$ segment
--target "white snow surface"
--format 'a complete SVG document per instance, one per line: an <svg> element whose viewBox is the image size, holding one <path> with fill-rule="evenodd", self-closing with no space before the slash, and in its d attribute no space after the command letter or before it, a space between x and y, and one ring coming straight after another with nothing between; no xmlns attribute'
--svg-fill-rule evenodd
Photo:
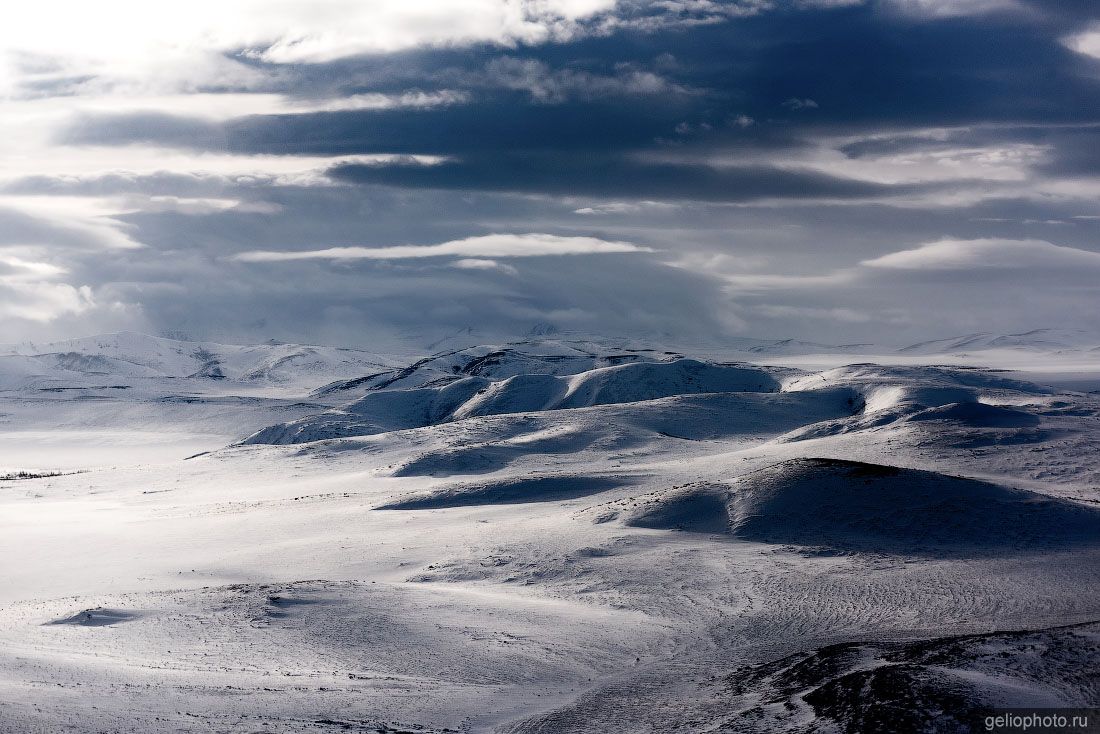
<svg viewBox="0 0 1100 734"><path fill-rule="evenodd" d="M747 340L704 350L555 334L506 344L459 346L411 359L329 347L220 345L123 334L0 350L0 732L563 732L858 731L885 721L914 730L932 730L922 715L933 710L959 723L990 705L1095 706L1100 686L1100 395L1100 358L1086 336L1050 331L1020 335L977 335L895 350Z"/></svg>

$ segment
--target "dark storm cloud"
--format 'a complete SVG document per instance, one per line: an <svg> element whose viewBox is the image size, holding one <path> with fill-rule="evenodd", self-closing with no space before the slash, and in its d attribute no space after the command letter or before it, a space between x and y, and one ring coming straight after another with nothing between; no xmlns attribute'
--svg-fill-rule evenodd
<svg viewBox="0 0 1100 734"><path fill-rule="evenodd" d="M209 120L153 112L117 114L105 113L81 116L56 137L56 142L63 145L151 145L161 147L200 150L225 150L228 145L225 127Z"/></svg>
<svg viewBox="0 0 1100 734"><path fill-rule="evenodd" d="M1092 18L1100 18L1100 6L1091 0L1025 0L1024 5L1032 11L1033 15L1029 16L1033 21L1042 23L1050 27L1070 29L1075 29L1085 20Z"/></svg>
<svg viewBox="0 0 1100 734"><path fill-rule="evenodd" d="M663 105L608 103L542 106L529 103L525 96L517 93L481 101L476 105L457 105L446 109L346 111L242 117L223 124L202 119L143 114L116 114L82 117L66 130L58 142L73 145L109 145L154 144L166 147L259 154L336 155L375 153L448 154L503 150L593 150L647 146L661 133L671 133L685 110L669 109Z"/></svg>
<svg viewBox="0 0 1100 734"><path fill-rule="evenodd" d="M476 156L469 162L446 162L431 166L369 166L350 164L335 167L329 173L338 180L415 188L463 189L524 192L599 197L738 202L777 198L832 198L849 199L883 197L924 190L930 187L878 184L809 172L789 171L767 166L754 166L715 168L711 166L637 161L611 156L576 156L559 154L550 155Z"/></svg>
<svg viewBox="0 0 1100 734"><path fill-rule="evenodd" d="M236 175L232 176L203 173L175 173L163 171L150 174L127 174L113 173L78 176L26 176L0 186L0 194L94 196L108 196L128 194L143 194L151 196L213 196L232 190L235 195L241 195L250 190L270 187L275 181L276 176L252 175Z"/></svg>
<svg viewBox="0 0 1100 734"><path fill-rule="evenodd" d="M858 133L869 129L978 125L994 122L1018 126L1008 130L978 127L964 133L969 145L1057 138L1058 159L1083 165L1075 151L1093 148L1086 136L1059 133L1054 126L1100 119L1095 102L1100 84L1081 70L1088 62L1058 42L1073 6L1060 6L1049 16L1008 14L928 20L884 11L882 4L833 9L773 10L725 23L653 33L630 32L523 50L523 57L486 47L465 51L421 51L309 66L283 75L287 94L304 95L455 89L469 93L471 102L424 109L397 109L249 116L224 122L148 113L102 115L78 118L59 138L68 145L144 144L245 154L318 155L401 153L453 156L462 160L433 168L340 169L340 177L399 186L455 188L465 179L474 188L567 194L569 177L575 177L579 194L721 199L725 190L732 201L783 196L861 197L887 193L885 187L810 174L782 173L761 167L722 173L706 167L642 164L629 154L676 147L762 152L792 158L816 136ZM860 142L843 149L852 156L928 145L901 134L896 139Z"/></svg>
<svg viewBox="0 0 1100 734"><path fill-rule="evenodd" d="M1051 147L1052 152L1049 159L1039 168L1044 174L1058 176L1076 176L1083 175L1100 176L1100 125L1093 127L1054 130L1042 137L1042 141Z"/></svg>

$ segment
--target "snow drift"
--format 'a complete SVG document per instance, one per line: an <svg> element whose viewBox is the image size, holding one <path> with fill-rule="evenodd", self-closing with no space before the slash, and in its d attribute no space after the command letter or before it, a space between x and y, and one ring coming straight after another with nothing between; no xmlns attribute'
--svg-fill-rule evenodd
<svg viewBox="0 0 1100 734"><path fill-rule="evenodd" d="M755 472L739 480L728 505L731 532L744 540L848 550L937 555L995 553L1100 544L1100 511L1076 503L990 483L932 472L830 459L797 459Z"/></svg>

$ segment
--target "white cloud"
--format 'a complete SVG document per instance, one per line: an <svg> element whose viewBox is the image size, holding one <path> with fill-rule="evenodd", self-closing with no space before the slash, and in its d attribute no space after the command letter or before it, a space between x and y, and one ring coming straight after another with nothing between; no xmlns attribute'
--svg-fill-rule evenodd
<svg viewBox="0 0 1100 734"><path fill-rule="evenodd" d="M934 270L938 271L980 269L1054 270L1086 268L1092 270L1100 270L1100 253L1060 246L1041 240L979 239L971 240L946 239L864 261L860 265L871 268L903 270Z"/></svg>
<svg viewBox="0 0 1100 734"><path fill-rule="evenodd" d="M317 250L295 251L251 251L237 254L231 259L247 262L274 262L319 259L337 260L358 259L388 260L448 256L475 258L550 256L612 253L653 252L650 248L642 247L626 242L604 240L592 237L569 237L538 233L524 234L493 234L466 238L433 245L403 245L379 247L336 247Z"/></svg>
<svg viewBox="0 0 1100 734"><path fill-rule="evenodd" d="M1094 26L1084 31L1066 37L1061 40L1065 46L1080 54L1100 59L1100 26Z"/></svg>
<svg viewBox="0 0 1100 734"><path fill-rule="evenodd" d="M634 202L618 201L605 202L579 208L572 210L574 214L590 216L595 215L605 215L637 213L649 210L659 210L668 211L677 209L681 207L679 203L643 200Z"/></svg>
<svg viewBox="0 0 1100 734"><path fill-rule="evenodd" d="M67 273L67 269L41 259L42 249L31 247L7 247L0 251L0 318L24 320L41 324L50 322L62 316L80 314L90 310L96 305L91 288L87 286L75 286L55 280Z"/></svg>
<svg viewBox="0 0 1100 734"><path fill-rule="evenodd" d="M0 252L0 280L8 284L23 281L36 280L61 275L67 272L66 269L47 262L30 260L8 252Z"/></svg>
<svg viewBox="0 0 1100 734"><path fill-rule="evenodd" d="M122 212L102 199L90 197L50 196L10 196L0 195L0 212L16 211L47 224L50 229L69 240L77 239L98 249L109 250L132 250L145 246L130 235L131 226L113 217ZM49 245L57 243L49 241L28 242L33 245Z"/></svg>
<svg viewBox="0 0 1100 734"><path fill-rule="evenodd" d="M489 259L467 258L458 260L453 263L453 267L460 269L473 270L495 270L512 275L518 274L518 270L513 266Z"/></svg>
<svg viewBox="0 0 1100 734"><path fill-rule="evenodd" d="M618 69L615 75L602 75L568 69L553 70L545 63L537 60L506 57L492 60L486 67L486 76L482 83L507 89L526 91L536 101L546 103L559 103L571 98L590 99L614 95L692 94L692 91L672 83L653 72L626 67Z"/></svg>
<svg viewBox="0 0 1100 734"><path fill-rule="evenodd" d="M0 277L0 317L20 319L41 323L49 322L68 314L80 314L94 307L95 303L91 289L87 286L76 287L62 283L36 282L14 282Z"/></svg>
<svg viewBox="0 0 1100 734"><path fill-rule="evenodd" d="M0 47L43 59L64 57L92 64L91 73L107 70L124 76L137 70L150 71L150 63L165 74L172 74L172 62L202 59L210 68L198 69L193 65L176 73L248 73L246 68L217 67L220 53L237 49L271 63L322 62L358 54L397 51L426 45L445 46L490 43L506 46L568 38L580 31L579 23L614 8L615 0L373 0L315 0L309 3L262 0L192 0L186 3L165 3L142 0L41 0L5 7L5 21L0 30Z"/></svg>
<svg viewBox="0 0 1100 734"><path fill-rule="evenodd" d="M892 4L903 12L914 15L931 18L943 18L978 15L1001 11L1022 9L1020 3L1016 0L890 0Z"/></svg>
<svg viewBox="0 0 1100 734"><path fill-rule="evenodd" d="M361 53L394 51L425 45L445 46L491 43L507 46L567 39L579 33L578 22L614 8L615 0L447 0L441 1L373 0L369 4L350 0L330 0L321 3L283 4L287 9L280 25L269 23L268 36L276 35L277 41L257 53L264 60L277 63L326 61ZM254 10L244 18L253 18L258 14Z"/></svg>
<svg viewBox="0 0 1100 734"><path fill-rule="evenodd" d="M400 94L366 93L325 100L291 100L283 97L280 102L282 109L276 108L273 112L320 112L406 108L423 109L463 103L469 101L468 93L455 90L440 90L435 92L413 91L405 92Z"/></svg>
<svg viewBox="0 0 1100 734"><path fill-rule="evenodd" d="M238 213L273 214L283 211L280 205L262 201L245 201L229 198L201 197L184 197L164 195L154 196L146 196L132 194L120 198L128 208L145 213L168 212L189 215L204 215L230 211Z"/></svg>
<svg viewBox="0 0 1100 734"><path fill-rule="evenodd" d="M779 161L776 165L789 170L810 169L831 175L888 184L913 183L940 181L969 181L1024 182L1029 178L1029 169L1046 161L1051 151L1050 146L1025 143L994 144L983 146L954 146L931 144L923 148L901 152L851 157L828 145L836 145L835 141L821 141L821 147L806 152L796 161Z"/></svg>
<svg viewBox="0 0 1100 734"><path fill-rule="evenodd" d="M1046 202L1072 199L1091 200L1100 188L1100 181L1086 178L1061 179L1036 177L1036 169L1051 159L1055 151L1051 145L1021 142L951 143L954 137L968 139L996 129L996 125L952 128L914 128L850 136L825 136L809 138L797 156L777 155L772 151L732 148L703 151L671 149L647 155L646 159L660 162L704 164L725 170L748 166L767 166L800 173L813 172L848 180L890 185L958 182L958 185L918 188L906 193L894 191L884 196L873 194L863 197L813 199L819 203L837 206L863 205L870 201L881 201L896 207L966 207L988 199L1025 198ZM780 198L752 201L752 207L788 205L789 201Z"/></svg>

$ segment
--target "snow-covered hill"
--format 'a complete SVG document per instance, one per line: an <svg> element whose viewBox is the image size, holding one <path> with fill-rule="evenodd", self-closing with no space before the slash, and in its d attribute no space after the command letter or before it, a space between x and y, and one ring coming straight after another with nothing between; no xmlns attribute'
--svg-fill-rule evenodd
<svg viewBox="0 0 1100 734"><path fill-rule="evenodd" d="M434 381L440 386L394 389L392 383L382 383L363 397L329 412L270 427L247 438L243 443L301 443L320 439L363 435L420 427L481 416L569 409L652 400L674 396L704 393L765 392L777 391L780 383L768 371L753 367L709 364L686 358L667 362L629 362L615 366L590 369L570 375L545 374L511 374L518 366L512 362L499 372L483 363L474 372L509 376L499 379L469 376L470 370ZM539 368L548 364L539 360ZM600 357L595 363L608 361Z"/></svg>
<svg viewBox="0 0 1100 734"><path fill-rule="evenodd" d="M983 332L922 342L903 347L899 351L903 353L930 354L947 354L966 351L980 351L1012 349L1046 352L1060 350L1094 350L1100 343L1096 335L1084 331L1050 328L1044 328L1021 333L1009 334L1000 334Z"/></svg>

